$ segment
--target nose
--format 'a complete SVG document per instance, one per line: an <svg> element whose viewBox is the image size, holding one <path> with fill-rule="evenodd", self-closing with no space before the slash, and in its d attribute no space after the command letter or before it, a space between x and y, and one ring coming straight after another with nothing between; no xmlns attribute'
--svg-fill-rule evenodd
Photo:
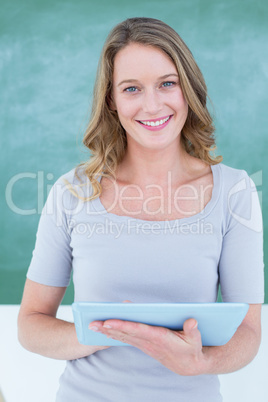
<svg viewBox="0 0 268 402"><path fill-rule="evenodd" d="M149 115L152 116L157 116L161 110L162 108L162 103L160 98L159 95L156 90L153 89L149 89L144 92L143 101L143 111Z"/></svg>

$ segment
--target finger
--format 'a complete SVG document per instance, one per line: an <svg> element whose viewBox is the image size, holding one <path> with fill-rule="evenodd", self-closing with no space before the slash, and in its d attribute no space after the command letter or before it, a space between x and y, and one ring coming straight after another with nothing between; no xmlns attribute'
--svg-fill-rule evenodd
<svg viewBox="0 0 268 402"><path fill-rule="evenodd" d="M110 329L110 325L107 324L106 327L103 326L104 322L102 321L94 321L89 324L89 329L95 332L99 332L105 335L109 338L115 339L125 343L131 344L134 346L138 346L138 338L135 338L135 334L130 334L126 333L121 330L116 330ZM109 320L112 321L120 321L118 320Z"/></svg>
<svg viewBox="0 0 268 402"><path fill-rule="evenodd" d="M104 322L103 329L118 331L133 337L154 343L154 342L159 343L166 339L170 330L166 328L154 326L149 325L137 322L118 320L108 320Z"/></svg>
<svg viewBox="0 0 268 402"><path fill-rule="evenodd" d="M91 322L90 323L88 328L91 330L98 331L102 328L104 322L102 321L93 321Z"/></svg>
<svg viewBox="0 0 268 402"><path fill-rule="evenodd" d="M142 324L130 321L120 320L115 319L111 319L103 322L103 328L109 329L110 330L122 332L130 334L134 336L142 330Z"/></svg>
<svg viewBox="0 0 268 402"><path fill-rule="evenodd" d="M109 338L111 338L133 346L138 348L146 353L151 349L153 345L159 344L159 342L153 341L151 340L156 338L156 337L152 328L148 327L144 324L123 321L118 327L116 320L109 320L109 323L105 324L104 325L101 330L101 333L105 334Z"/></svg>
<svg viewBox="0 0 268 402"><path fill-rule="evenodd" d="M123 303L134 303L132 301L128 300L124 300Z"/></svg>
<svg viewBox="0 0 268 402"><path fill-rule="evenodd" d="M197 328L198 324L196 320L192 318L189 318L191 319L187 319L184 323L183 326L183 330L185 333L186 334L190 333L193 330Z"/></svg>
<svg viewBox="0 0 268 402"><path fill-rule="evenodd" d="M201 336L201 335L198 329L198 322L194 319L191 318L191 319L186 320L183 325L183 329L184 339L188 342L192 342L197 343L202 345Z"/></svg>

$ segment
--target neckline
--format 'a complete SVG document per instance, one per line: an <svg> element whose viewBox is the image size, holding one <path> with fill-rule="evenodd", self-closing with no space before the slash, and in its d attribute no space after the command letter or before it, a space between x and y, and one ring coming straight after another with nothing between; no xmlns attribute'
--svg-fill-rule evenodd
<svg viewBox="0 0 268 402"><path fill-rule="evenodd" d="M211 213L217 203L220 194L221 184L221 163L214 165L210 165L213 176L213 186L211 199L203 209L203 210L196 214L192 215L188 217L175 219L171 220L155 220L157 221L139 219L131 216L122 215L118 215L108 212L101 202L100 197L97 198L92 201L92 205L97 214L107 218L112 221L120 222L122 224L127 224L131 221L131 225L146 225L147 229L151 226L156 227L156 223L159 228L163 227L164 229L168 223L174 226L193 223L199 220L202 220ZM99 183L101 180L101 176L98 179Z"/></svg>

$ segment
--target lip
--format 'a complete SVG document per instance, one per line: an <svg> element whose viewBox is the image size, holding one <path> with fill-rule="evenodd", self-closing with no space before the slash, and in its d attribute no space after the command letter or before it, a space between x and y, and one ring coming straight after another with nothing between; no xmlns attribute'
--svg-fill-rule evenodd
<svg viewBox="0 0 268 402"><path fill-rule="evenodd" d="M143 120L141 121L148 122L153 122L165 119L168 117L170 118L163 124L158 126L148 126L143 124L139 121L137 120L138 123L143 127L148 130L152 131L156 131L160 130L164 128L168 125L171 120L173 116L174 115L167 115L167 116L155 119L147 120Z"/></svg>
<svg viewBox="0 0 268 402"><path fill-rule="evenodd" d="M162 120L167 118L171 116L172 115L165 115L167 116L157 118L155 119L145 120L143 119L139 121L150 122L154 122Z"/></svg>

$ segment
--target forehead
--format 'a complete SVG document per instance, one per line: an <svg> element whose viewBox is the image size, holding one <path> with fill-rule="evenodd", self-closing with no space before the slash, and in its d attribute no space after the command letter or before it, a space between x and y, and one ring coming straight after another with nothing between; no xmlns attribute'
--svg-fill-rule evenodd
<svg viewBox="0 0 268 402"><path fill-rule="evenodd" d="M177 70L175 65L168 55L158 48L135 43L131 43L117 53L114 62L114 80L129 79L129 78L138 79L149 74L150 76L159 77L164 75L173 73L177 74Z"/></svg>

